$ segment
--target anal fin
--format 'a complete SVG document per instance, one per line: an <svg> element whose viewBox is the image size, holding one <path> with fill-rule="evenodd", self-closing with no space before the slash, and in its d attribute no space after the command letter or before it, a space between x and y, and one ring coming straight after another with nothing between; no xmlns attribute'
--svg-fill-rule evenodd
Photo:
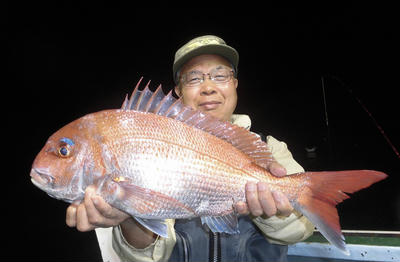
<svg viewBox="0 0 400 262"><path fill-rule="evenodd" d="M239 233L238 223L238 219L236 214L234 213L230 213L230 214L223 216L207 216L201 217L202 224L207 224L211 231L215 233L218 232L231 234L235 234Z"/></svg>
<svg viewBox="0 0 400 262"><path fill-rule="evenodd" d="M164 220L156 219L146 219L135 217L134 217L138 223L139 223L144 227L149 230L158 235L165 238L168 238L167 225L166 225Z"/></svg>

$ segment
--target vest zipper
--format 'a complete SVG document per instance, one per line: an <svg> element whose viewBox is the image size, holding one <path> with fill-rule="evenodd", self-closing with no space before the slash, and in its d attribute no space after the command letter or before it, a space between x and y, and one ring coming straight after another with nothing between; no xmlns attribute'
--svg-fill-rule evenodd
<svg viewBox="0 0 400 262"><path fill-rule="evenodd" d="M182 234L177 231L176 230L176 234L179 235L182 241L183 251L183 257L184 255L183 260L184 262L188 262L189 260L189 256L187 241L183 234Z"/></svg>
<svg viewBox="0 0 400 262"><path fill-rule="evenodd" d="M221 261L221 246L220 233L215 233L210 231L210 235L209 233L210 238L209 249L210 247L209 254L209 261L212 262L217 262Z"/></svg>
<svg viewBox="0 0 400 262"><path fill-rule="evenodd" d="M189 261L188 258L188 249L186 241L186 240L182 235L182 239L184 251L184 262L188 262Z"/></svg>

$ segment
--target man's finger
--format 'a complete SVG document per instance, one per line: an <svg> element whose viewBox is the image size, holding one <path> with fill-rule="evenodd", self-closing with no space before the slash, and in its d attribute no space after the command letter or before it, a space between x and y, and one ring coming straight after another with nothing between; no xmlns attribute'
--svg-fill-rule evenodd
<svg viewBox="0 0 400 262"><path fill-rule="evenodd" d="M267 168L273 175L278 177L282 177L287 175L287 172L285 168L277 162L271 162L268 166Z"/></svg>
<svg viewBox="0 0 400 262"><path fill-rule="evenodd" d="M278 212L277 213L282 216L288 216L293 212L293 208L288 199L285 195L280 192L276 191L275 190L272 194L275 201L276 207Z"/></svg>
<svg viewBox="0 0 400 262"><path fill-rule="evenodd" d="M76 225L77 207L76 205L72 204L67 208L66 215L66 224L70 227L75 227Z"/></svg>
<svg viewBox="0 0 400 262"><path fill-rule="evenodd" d="M258 197L257 186L255 182L248 182L246 185L246 198L249 210L251 214L255 216L259 216L263 214L263 210L260 204Z"/></svg>
<svg viewBox="0 0 400 262"><path fill-rule="evenodd" d="M110 205L101 197L97 195L93 195L91 198L91 200L94 206L99 213L103 216L107 218L113 219L114 218L118 215L117 212L119 210L117 210Z"/></svg>
<svg viewBox="0 0 400 262"><path fill-rule="evenodd" d="M234 206L236 212L241 215L247 215L249 214L249 210L247 204L245 202L241 201L239 202L237 202Z"/></svg>
<svg viewBox="0 0 400 262"><path fill-rule="evenodd" d="M95 228L88 220L86 209L84 202L77 207L77 212L76 227L79 231L84 232L92 230Z"/></svg>
<svg viewBox="0 0 400 262"><path fill-rule="evenodd" d="M267 185L268 184L264 182L260 182L257 184L258 192L258 198L262 208L263 212L269 217L274 216L277 212L277 207L276 207L274 199Z"/></svg>
<svg viewBox="0 0 400 262"><path fill-rule="evenodd" d="M92 225L95 226L100 226L105 223L105 218L99 211L94 204L92 199L95 197L95 189L92 187L88 187L85 192L84 204L88 222Z"/></svg>

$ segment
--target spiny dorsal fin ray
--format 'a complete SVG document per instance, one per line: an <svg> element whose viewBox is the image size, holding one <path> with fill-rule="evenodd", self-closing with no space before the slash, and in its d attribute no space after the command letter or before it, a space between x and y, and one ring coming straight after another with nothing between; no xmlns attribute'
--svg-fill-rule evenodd
<svg viewBox="0 0 400 262"><path fill-rule="evenodd" d="M160 84L152 96L146 107L145 113L146 112L154 113L155 110L165 96L165 94L163 93L161 85Z"/></svg>
<svg viewBox="0 0 400 262"><path fill-rule="evenodd" d="M176 118L176 117L181 111L184 106L181 101L182 100L177 99L170 107L165 113L165 117L166 116L170 118Z"/></svg>
<svg viewBox="0 0 400 262"><path fill-rule="evenodd" d="M172 92L171 90L162 100L158 106L156 108L154 113L165 116L165 114L175 102L177 100L173 97Z"/></svg>
<svg viewBox="0 0 400 262"><path fill-rule="evenodd" d="M265 168L270 162L274 161L271 153L266 143L261 140L258 136L241 127L234 125L229 122L220 120L204 112L196 110L184 105L181 100L174 98L171 91L165 96L160 85L154 93L149 88L149 81L143 91L139 91L139 86L143 78L142 76L129 99L125 98L121 109L126 110L132 110L152 113L172 118L209 133L230 143L238 149L254 159L255 163Z"/></svg>
<svg viewBox="0 0 400 262"><path fill-rule="evenodd" d="M125 98L121 107L122 110L126 110L127 109L128 101L128 94L126 94Z"/></svg>
<svg viewBox="0 0 400 262"><path fill-rule="evenodd" d="M145 87L144 91L143 89L138 99L138 101L135 107L131 109L138 111L142 111L141 112L145 111L147 105L153 94L154 93L150 91L148 87L149 87L150 81L149 81Z"/></svg>
<svg viewBox="0 0 400 262"><path fill-rule="evenodd" d="M144 77L141 77L132 93L130 98L127 103L126 106L125 110L127 110L132 109L132 108L137 102L141 92L139 89L139 86L143 78Z"/></svg>

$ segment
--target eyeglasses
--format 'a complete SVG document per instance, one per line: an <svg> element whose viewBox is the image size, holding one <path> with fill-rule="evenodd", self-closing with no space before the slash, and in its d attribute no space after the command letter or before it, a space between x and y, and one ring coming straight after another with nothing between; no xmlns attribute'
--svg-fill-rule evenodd
<svg viewBox="0 0 400 262"><path fill-rule="evenodd" d="M234 71L230 69L223 67L217 67L212 70L208 73L204 73L200 71L192 71L182 75L181 79L183 86L191 87L195 87L199 85L203 82L205 81L205 75L208 75L210 80L217 84L223 84L228 82L232 79L233 73Z"/></svg>

